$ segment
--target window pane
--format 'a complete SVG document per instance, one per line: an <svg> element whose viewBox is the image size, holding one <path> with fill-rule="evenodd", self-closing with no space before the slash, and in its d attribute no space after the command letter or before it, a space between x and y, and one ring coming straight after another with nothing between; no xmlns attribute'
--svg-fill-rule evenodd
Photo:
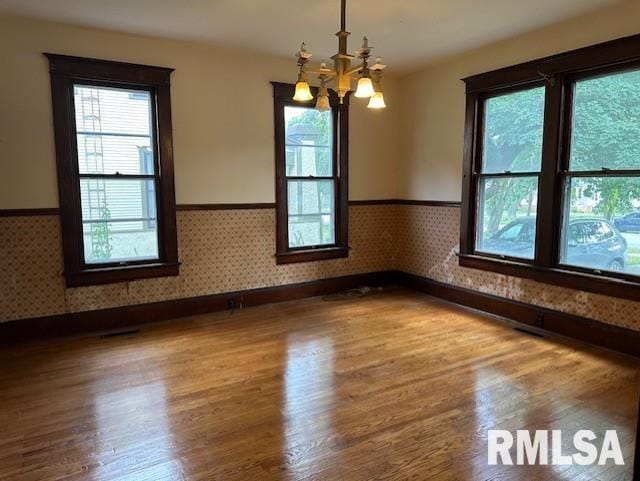
<svg viewBox="0 0 640 481"><path fill-rule="evenodd" d="M112 262L136 259L158 258L158 247L155 188L153 180L123 179L92 179L84 178L80 180L82 215L86 262Z"/></svg>
<svg viewBox="0 0 640 481"><path fill-rule="evenodd" d="M288 181L288 207L289 247L296 247L335 244L334 213L334 190L333 181L325 180L317 181L306 180L302 181Z"/></svg>
<svg viewBox="0 0 640 481"><path fill-rule="evenodd" d="M640 177L588 177L570 179L566 189L564 222L561 249L561 264L610 271L620 271L640 276Z"/></svg>
<svg viewBox="0 0 640 481"><path fill-rule="evenodd" d="M83 174L115 174L115 173L135 175L143 174L154 175L153 154L149 137L117 136L110 136L77 134L79 172Z"/></svg>
<svg viewBox="0 0 640 481"><path fill-rule="evenodd" d="M288 180L288 209L289 215L316 214L320 213L327 214L331 214L333 210L334 197L333 192L333 180Z"/></svg>
<svg viewBox="0 0 640 481"><path fill-rule="evenodd" d="M539 172L541 168L543 130L545 95L545 87L540 87L498 96L486 99L485 108L482 171L486 173L521 172Z"/></svg>
<svg viewBox="0 0 640 481"><path fill-rule="evenodd" d="M570 165L570 170L577 171L609 169L640 170L640 70L627 72L579 81L574 85Z"/></svg>
<svg viewBox="0 0 640 481"><path fill-rule="evenodd" d="M151 97L149 92L88 86L74 85L75 114L79 170L81 174L91 173L110 174L118 172L122 174L154 174L154 167L151 137Z"/></svg>
<svg viewBox="0 0 640 481"><path fill-rule="evenodd" d="M289 247L293 248L297 247L326 245L330 245L335 243L334 221L333 215L308 215L304 216L289 216Z"/></svg>
<svg viewBox="0 0 640 481"><path fill-rule="evenodd" d="M332 111L322 112L310 108L285 106L285 139L286 161L286 176L333 176L332 156Z"/></svg>
<svg viewBox="0 0 640 481"><path fill-rule="evenodd" d="M152 143L152 99L149 91L90 86L75 84L74 89L74 100L79 170L80 174L154 175L155 171ZM83 237L86 263L106 263L159 258L155 185L154 180L134 179L99 179L86 177L80 179Z"/></svg>
<svg viewBox="0 0 640 481"><path fill-rule="evenodd" d="M158 250L157 233L155 228L147 229L140 223L127 223L96 222L83 224L83 237L85 261L88 264L132 261L137 260L149 260L158 259Z"/></svg>
<svg viewBox="0 0 640 481"><path fill-rule="evenodd" d="M140 136L151 136L151 94L147 91L81 85L77 83L74 87L74 99L76 128L78 132L101 132L127 134L134 134Z"/></svg>
<svg viewBox="0 0 640 481"><path fill-rule="evenodd" d="M480 180L479 191L478 220L476 250L482 252L520 258L531 259L535 257L536 226L538 177L523 177L511 178L485 178Z"/></svg>
<svg viewBox="0 0 640 481"><path fill-rule="evenodd" d="M332 176L332 148L326 147L317 147L300 145L296 146L290 145L286 145L286 176L319 176L328 177Z"/></svg>

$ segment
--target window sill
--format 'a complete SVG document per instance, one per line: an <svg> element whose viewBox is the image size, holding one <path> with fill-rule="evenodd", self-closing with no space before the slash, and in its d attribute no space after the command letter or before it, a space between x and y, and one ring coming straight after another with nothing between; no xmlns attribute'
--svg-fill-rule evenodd
<svg viewBox="0 0 640 481"><path fill-rule="evenodd" d="M540 282L577 290L587 291L593 293L626 299L640 301L640 279L635 281L564 268L544 268L527 263L510 260L505 260L471 254L460 253L459 258L459 266L488 271L510 276L531 279Z"/></svg>
<svg viewBox="0 0 640 481"><path fill-rule="evenodd" d="M298 250L276 253L276 261L277 265L295 263L308 262L348 257L349 253L349 247L331 247L327 248L322 248Z"/></svg>
<svg viewBox="0 0 640 481"><path fill-rule="evenodd" d="M71 273L65 273L66 283L67 287L77 287L131 281L140 279L171 276L177 276L179 273L179 263L154 263L150 264L93 268Z"/></svg>

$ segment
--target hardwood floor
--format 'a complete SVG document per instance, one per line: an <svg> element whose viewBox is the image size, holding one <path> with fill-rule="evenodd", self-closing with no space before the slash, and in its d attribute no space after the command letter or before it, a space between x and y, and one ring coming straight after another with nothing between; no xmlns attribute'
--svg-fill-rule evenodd
<svg viewBox="0 0 640 481"><path fill-rule="evenodd" d="M0 350L0 479L4 481L115 480L379 480L578 480L618 481L631 479L639 380L638 360L581 345L533 337L514 330L504 324L410 291L392 290L357 299L334 301L308 299L145 326L139 334L107 338L89 337L26 344ZM626 464L589 467L573 466L504 467L487 465L487 429L565 429L567 444L577 429L592 429L601 438L605 429L617 429Z"/></svg>

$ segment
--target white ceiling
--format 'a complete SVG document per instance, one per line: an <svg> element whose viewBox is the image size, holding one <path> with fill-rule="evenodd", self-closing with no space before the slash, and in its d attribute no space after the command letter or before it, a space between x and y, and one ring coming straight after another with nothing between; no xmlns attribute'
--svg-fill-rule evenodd
<svg viewBox="0 0 640 481"><path fill-rule="evenodd" d="M330 57L336 50L336 40L333 36L339 25L339 0L0 0L0 12L48 19L61 22L133 33L193 40L251 49L280 56L293 56L301 41L305 41L317 60ZM352 32L350 50L357 48L363 35L368 35L375 54L380 55L395 71L410 70L412 62L425 63L435 58L495 41L609 4L617 3L617 0L347 0L347 30Z"/></svg>

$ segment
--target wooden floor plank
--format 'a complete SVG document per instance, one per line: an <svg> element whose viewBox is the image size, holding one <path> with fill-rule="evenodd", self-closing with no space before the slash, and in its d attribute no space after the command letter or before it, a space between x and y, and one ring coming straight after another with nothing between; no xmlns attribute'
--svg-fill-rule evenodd
<svg viewBox="0 0 640 481"><path fill-rule="evenodd" d="M38 342L0 349L0 479L13 481L130 480L420 480L597 481L630 479L640 373L636 359L570 342L529 336L495 320L411 291L397 289L349 300L327 301L317 298L188 318L144 327L137 335L102 338L96 336ZM519 467L487 466L487 429L564 429L569 436L579 429L591 429L601 436L606 429L617 429L627 463L624 467L535 466Z"/></svg>

